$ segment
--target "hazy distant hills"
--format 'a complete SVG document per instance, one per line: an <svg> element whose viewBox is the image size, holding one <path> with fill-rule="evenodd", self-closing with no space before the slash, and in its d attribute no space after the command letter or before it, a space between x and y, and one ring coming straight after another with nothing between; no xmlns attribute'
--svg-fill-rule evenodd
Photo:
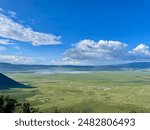
<svg viewBox="0 0 150 130"><path fill-rule="evenodd" d="M17 82L10 78L1 73L0 74L0 90L3 89L17 88L28 88L28 87L22 84Z"/></svg>
<svg viewBox="0 0 150 130"><path fill-rule="evenodd" d="M31 71L35 72L39 70L53 71L57 70L68 71L116 71L131 70L148 69L150 69L150 62L135 62L133 63L121 64L115 65L111 65L93 66L82 66L64 65L18 65L7 63L0 63L0 89L18 88L27 88L29 87L24 85L20 83L19 83L8 77L1 73L10 72L27 72Z"/></svg>
<svg viewBox="0 0 150 130"><path fill-rule="evenodd" d="M130 69L128 70L143 69L149 69L150 67L150 62L132 62L134 63L121 64L113 65L109 65L93 66L81 66L65 65L18 65L6 63L0 63L0 72L4 72L17 71L29 71L44 70L44 69L47 70L47 69L49 70L53 70L57 69L61 70L78 71L109 71L122 70L126 70Z"/></svg>

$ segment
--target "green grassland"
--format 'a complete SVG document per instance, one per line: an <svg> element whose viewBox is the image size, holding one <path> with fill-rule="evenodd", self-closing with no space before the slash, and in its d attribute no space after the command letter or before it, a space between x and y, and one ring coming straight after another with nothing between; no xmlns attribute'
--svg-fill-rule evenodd
<svg viewBox="0 0 150 130"><path fill-rule="evenodd" d="M32 86L32 88L21 88L23 89L18 88L7 90L0 90L0 95L9 95L17 99L22 102L27 101L34 107L38 109L39 112L150 112L150 72L147 70L136 70L134 71L121 71L99 72L84 73L70 74L48 74L26 73L4 73L8 76L17 81L26 85Z"/></svg>

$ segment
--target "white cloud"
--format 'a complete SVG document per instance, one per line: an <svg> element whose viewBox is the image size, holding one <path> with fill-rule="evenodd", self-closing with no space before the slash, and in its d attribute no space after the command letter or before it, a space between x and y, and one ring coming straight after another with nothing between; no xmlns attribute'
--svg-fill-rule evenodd
<svg viewBox="0 0 150 130"><path fill-rule="evenodd" d="M16 40L17 41L30 43L35 46L45 45L60 44L62 43L59 41L61 37L60 36L56 36L52 34L49 34L33 31L32 28L26 27L22 25L19 23L15 22L15 21L4 14L2 9L1 8L0 17L0 37L12 40ZM11 12L11 15L15 15L14 12Z"/></svg>
<svg viewBox="0 0 150 130"><path fill-rule="evenodd" d="M47 64L47 60L45 58L35 57L24 56L18 55L8 55L0 54L0 62L3 62L15 64Z"/></svg>
<svg viewBox="0 0 150 130"><path fill-rule="evenodd" d="M11 16L9 17L16 18L16 13L12 11L8 11L8 14Z"/></svg>
<svg viewBox="0 0 150 130"><path fill-rule="evenodd" d="M6 62L18 64L32 64L33 62L33 58L31 57L20 56L10 55L0 55L0 61L2 62Z"/></svg>
<svg viewBox="0 0 150 130"><path fill-rule="evenodd" d="M22 49L18 46L14 46L15 49L19 50Z"/></svg>
<svg viewBox="0 0 150 130"><path fill-rule="evenodd" d="M141 44L132 50L130 51L127 49L128 45L124 43L117 41L107 41L101 40L97 42L96 42L92 40L83 40L73 45L75 46L65 51L63 55L62 61L74 64L96 64L111 63L129 61L134 61L145 60L149 59L150 61L150 54L149 47L145 45Z"/></svg>
<svg viewBox="0 0 150 130"><path fill-rule="evenodd" d="M150 54L149 47L143 44L141 44L139 45L130 52L131 53L135 55L146 56L150 57Z"/></svg>
<svg viewBox="0 0 150 130"><path fill-rule="evenodd" d="M83 40L79 42L72 48L67 50L66 50L64 54L63 55L63 60L66 61L73 61L77 62L78 59L78 62L82 62L87 61L85 62L95 61L99 60L99 62L107 60L113 60L117 58L117 59L121 59L121 56L125 55L127 51L127 44L122 43L118 41L107 41L101 40L97 42L96 42L92 40Z"/></svg>
<svg viewBox="0 0 150 130"><path fill-rule="evenodd" d="M0 47L0 51L5 51L7 49L5 47L1 46Z"/></svg>
<svg viewBox="0 0 150 130"><path fill-rule="evenodd" d="M6 12L1 8L0 8L0 12Z"/></svg>
<svg viewBox="0 0 150 130"><path fill-rule="evenodd" d="M0 44L12 44L12 41L8 39L0 39Z"/></svg>

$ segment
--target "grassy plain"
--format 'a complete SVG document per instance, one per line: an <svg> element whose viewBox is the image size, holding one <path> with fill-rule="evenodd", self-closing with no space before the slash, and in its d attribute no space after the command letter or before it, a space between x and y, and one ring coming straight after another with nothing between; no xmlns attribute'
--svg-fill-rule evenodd
<svg viewBox="0 0 150 130"><path fill-rule="evenodd" d="M137 70L133 71L126 71L94 72L88 73L66 74L48 74L26 73L6 73L6 75L12 78L17 81L33 87L33 88L24 89L19 89L1 90L0 95L9 95L17 99L22 102L26 101L30 102L33 107L37 108L39 112L150 112L150 72L147 70Z"/></svg>

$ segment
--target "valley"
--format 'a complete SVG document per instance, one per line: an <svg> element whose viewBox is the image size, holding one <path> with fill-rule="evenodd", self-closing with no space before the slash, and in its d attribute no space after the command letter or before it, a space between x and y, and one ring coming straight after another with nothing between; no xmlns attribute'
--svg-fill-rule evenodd
<svg viewBox="0 0 150 130"><path fill-rule="evenodd" d="M0 95L9 95L14 98L22 102L28 101L33 107L37 108L39 112L67 112L65 113L72 112L79 112L83 113L90 112L90 113L97 112L150 112L150 75L149 70L128 70L126 71L91 71L87 73L55 73L47 74L31 72L26 73L22 72L5 72L5 75L27 86L31 86L31 88L13 88L6 90L0 90Z"/></svg>

